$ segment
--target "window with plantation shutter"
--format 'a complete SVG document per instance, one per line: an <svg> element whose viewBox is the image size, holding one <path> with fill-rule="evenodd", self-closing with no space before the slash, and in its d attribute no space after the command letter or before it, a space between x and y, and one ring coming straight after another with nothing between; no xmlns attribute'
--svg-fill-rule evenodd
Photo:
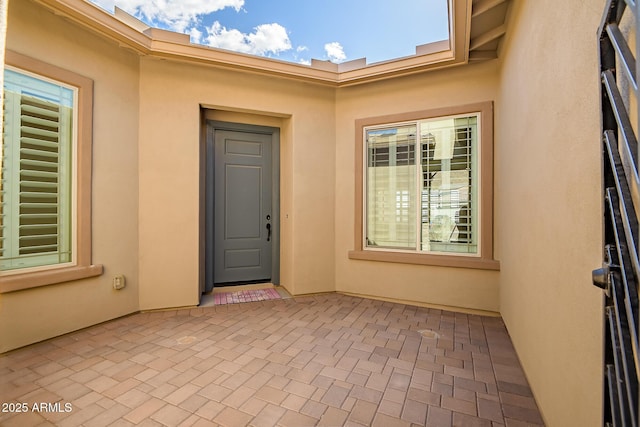
<svg viewBox="0 0 640 427"><path fill-rule="evenodd" d="M356 234L355 249L348 254L353 259L488 269L499 269L499 263L493 259L492 213L493 195L492 171L493 107L491 101L468 105L356 120L356 155L361 160L356 165Z"/></svg>
<svg viewBox="0 0 640 427"><path fill-rule="evenodd" d="M479 167L477 162L478 142L478 114L437 118L364 129L367 147L366 202L366 247L437 252L477 254L478 228L473 226L478 217L477 202ZM420 154L416 159L415 152Z"/></svg>
<svg viewBox="0 0 640 427"><path fill-rule="evenodd" d="M5 270L72 262L71 193L71 166L73 135L73 107L75 91L59 84L46 81L8 69L5 73L3 153L2 169L3 182L2 191L2 253L0 257L0 267Z"/></svg>
<svg viewBox="0 0 640 427"><path fill-rule="evenodd" d="M102 265L91 263L91 167L93 83L90 79L72 72L8 50L4 69L0 204L0 293L10 292L100 275L103 271Z"/></svg>

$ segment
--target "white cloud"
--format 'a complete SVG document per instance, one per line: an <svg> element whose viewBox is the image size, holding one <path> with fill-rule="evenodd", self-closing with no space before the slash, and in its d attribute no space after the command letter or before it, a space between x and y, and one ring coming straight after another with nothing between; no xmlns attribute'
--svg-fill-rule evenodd
<svg viewBox="0 0 640 427"><path fill-rule="evenodd" d="M272 52L276 53L288 50L292 48L286 29L282 26L276 23L266 24L257 26L255 33L250 34L247 36L250 44L253 48L255 53L263 55L267 52Z"/></svg>
<svg viewBox="0 0 640 427"><path fill-rule="evenodd" d="M245 0L90 0L95 4L109 11L113 11L115 5L145 22L149 25L174 31L189 34L193 43L206 44L211 46L245 53L264 56L276 54L293 48L285 28L279 24L275 23L258 25L252 33L244 33L236 29L228 29L216 21L208 28L202 28L202 17L226 8L234 8L237 12L243 8ZM307 49L298 47L298 52Z"/></svg>
<svg viewBox="0 0 640 427"><path fill-rule="evenodd" d="M162 24L171 30L179 32L188 32L187 28L197 23L198 17L212 13L226 8L231 7L238 11L244 6L244 0L92 0L93 2L107 10L113 10L114 5L147 22Z"/></svg>
<svg viewBox="0 0 640 427"><path fill-rule="evenodd" d="M190 38L192 43L201 44L202 42L202 37L203 33L195 27L190 27L187 31L190 36Z"/></svg>
<svg viewBox="0 0 640 427"><path fill-rule="evenodd" d="M330 61L339 63L344 61L347 58L343 48L339 42L333 42L325 44L324 48L327 55Z"/></svg>
<svg viewBox="0 0 640 427"><path fill-rule="evenodd" d="M268 24L263 24L256 27L254 32L249 34L243 33L236 29L228 29L216 21L211 27L207 29L208 35L204 38L204 42L213 47L231 50L239 52L260 55L277 54L292 48L286 29L282 26L276 23Z"/></svg>

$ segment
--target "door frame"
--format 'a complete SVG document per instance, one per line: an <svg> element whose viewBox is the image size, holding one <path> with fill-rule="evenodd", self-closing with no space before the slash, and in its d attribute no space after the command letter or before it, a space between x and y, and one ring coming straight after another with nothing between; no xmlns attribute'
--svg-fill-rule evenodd
<svg viewBox="0 0 640 427"><path fill-rule="evenodd" d="M232 131L271 135L272 179L272 188L271 192L272 200L272 248L271 283L277 285L280 281L280 129L275 127L255 125L206 119L204 124L205 130L203 173L204 177L204 262L202 267L204 271L204 283L201 292L209 292L214 288L213 277L213 261L215 253L214 240L215 218L214 194L215 186L215 131Z"/></svg>

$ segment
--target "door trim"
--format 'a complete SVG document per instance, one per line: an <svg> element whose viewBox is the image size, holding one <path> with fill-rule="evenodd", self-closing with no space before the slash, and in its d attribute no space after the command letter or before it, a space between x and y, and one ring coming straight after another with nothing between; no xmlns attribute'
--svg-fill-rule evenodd
<svg viewBox="0 0 640 427"><path fill-rule="evenodd" d="M204 213L204 250L205 254L204 267L204 293L213 290L213 264L214 250L213 239L215 217L214 212L214 194L215 142L215 131L235 131L271 135L272 165L272 260L271 270L272 272L271 283L278 285L280 281L280 145L280 129L276 127L263 126L212 120L205 120L206 129L204 163L205 171L204 176L205 180Z"/></svg>

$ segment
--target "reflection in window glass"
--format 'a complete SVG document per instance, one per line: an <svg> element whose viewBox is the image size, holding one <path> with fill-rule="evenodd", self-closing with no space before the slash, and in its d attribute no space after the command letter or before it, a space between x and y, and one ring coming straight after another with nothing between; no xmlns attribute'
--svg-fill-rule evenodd
<svg viewBox="0 0 640 427"><path fill-rule="evenodd" d="M367 169L367 245L372 246L409 249L414 249L417 235L416 230L417 183L415 178L417 169L415 152L416 140L416 125L374 130L368 131L366 137L368 150Z"/></svg>
<svg viewBox="0 0 640 427"><path fill-rule="evenodd" d="M421 163L422 167L421 212L422 221L421 236L421 249L425 251L477 253L476 221L477 215L477 116L426 121L420 124Z"/></svg>
<svg viewBox="0 0 640 427"><path fill-rule="evenodd" d="M478 198L479 178L478 155L478 114L424 120L392 126L365 129L367 151L366 202L366 248L390 248L430 252L478 254Z"/></svg>

